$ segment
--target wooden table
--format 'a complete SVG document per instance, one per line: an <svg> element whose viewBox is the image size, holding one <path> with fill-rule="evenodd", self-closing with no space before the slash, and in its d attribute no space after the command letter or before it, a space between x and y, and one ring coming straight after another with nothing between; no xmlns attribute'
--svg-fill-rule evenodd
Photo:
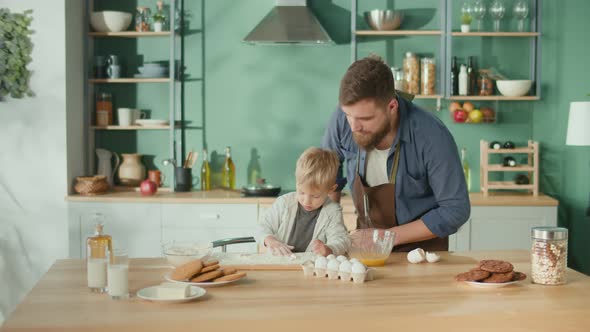
<svg viewBox="0 0 590 332"><path fill-rule="evenodd" d="M107 295L89 293L86 288L85 263L79 260L61 260L56 262L6 321L0 331L146 331L245 331L249 330L284 331L475 331L588 331L590 324L590 278L572 270L568 272L569 283L563 286L543 286L531 284L530 278L516 285L495 289L479 289L454 281L453 276L470 268L480 259L487 258L505 259L513 263L516 270L530 273L529 253L525 251L498 251L494 252L444 253L440 263L408 265L403 254L392 254L388 266L377 269L377 280L362 284L303 277L302 271L250 271L247 279L226 287L209 289L206 297L199 301L183 304L167 305L145 302L134 297L127 301L112 301ZM160 283L167 270L163 259L134 259L131 264L130 287L134 292L143 287Z"/></svg>

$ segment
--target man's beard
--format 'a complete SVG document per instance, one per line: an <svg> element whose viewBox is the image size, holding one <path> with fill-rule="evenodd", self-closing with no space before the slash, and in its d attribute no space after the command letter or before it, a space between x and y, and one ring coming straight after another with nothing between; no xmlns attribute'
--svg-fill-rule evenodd
<svg viewBox="0 0 590 332"><path fill-rule="evenodd" d="M369 134L362 134L357 132L353 133L353 138L356 143L362 148L367 151L373 150L381 141L392 129L391 119L388 116L382 125L375 133Z"/></svg>

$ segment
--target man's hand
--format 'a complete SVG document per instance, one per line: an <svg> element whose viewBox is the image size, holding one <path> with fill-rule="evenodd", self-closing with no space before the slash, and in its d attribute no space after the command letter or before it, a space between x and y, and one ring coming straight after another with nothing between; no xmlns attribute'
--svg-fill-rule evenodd
<svg viewBox="0 0 590 332"><path fill-rule="evenodd" d="M313 252L320 255L325 256L329 255L333 253L332 250L321 241L319 240L313 240L311 243L311 247Z"/></svg>
<svg viewBox="0 0 590 332"><path fill-rule="evenodd" d="M268 248L273 255L277 255L288 256L292 255L292 249L294 249L294 247L283 243L273 236L267 236L264 241L264 245Z"/></svg>

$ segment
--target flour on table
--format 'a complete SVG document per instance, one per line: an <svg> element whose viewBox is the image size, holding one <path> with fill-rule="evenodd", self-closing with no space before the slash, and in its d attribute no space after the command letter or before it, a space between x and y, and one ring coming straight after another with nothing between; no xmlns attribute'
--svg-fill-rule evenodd
<svg viewBox="0 0 590 332"><path fill-rule="evenodd" d="M312 253L295 253L290 256L275 256L269 253L218 253L212 253L212 258L218 260L220 265L294 265L298 265L309 260L314 260L316 254Z"/></svg>

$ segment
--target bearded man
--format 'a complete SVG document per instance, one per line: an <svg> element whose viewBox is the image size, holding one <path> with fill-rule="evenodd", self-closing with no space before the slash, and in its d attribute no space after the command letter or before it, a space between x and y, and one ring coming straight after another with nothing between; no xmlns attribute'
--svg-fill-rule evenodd
<svg viewBox="0 0 590 332"><path fill-rule="evenodd" d="M374 228L391 230L395 232L394 251L409 251L418 247L431 251L448 251L448 236L455 233L470 217L470 202L464 175L456 144L450 132L439 119L400 96L395 90L393 76L389 67L379 57L371 56L355 62L350 66L341 81L339 96L339 106L332 116L325 132L322 145L338 153L341 163L338 179L338 189L331 197L335 202L340 202L340 191L349 183L357 215L357 231L353 231L353 240L361 238ZM346 164L346 178L342 172Z"/></svg>

